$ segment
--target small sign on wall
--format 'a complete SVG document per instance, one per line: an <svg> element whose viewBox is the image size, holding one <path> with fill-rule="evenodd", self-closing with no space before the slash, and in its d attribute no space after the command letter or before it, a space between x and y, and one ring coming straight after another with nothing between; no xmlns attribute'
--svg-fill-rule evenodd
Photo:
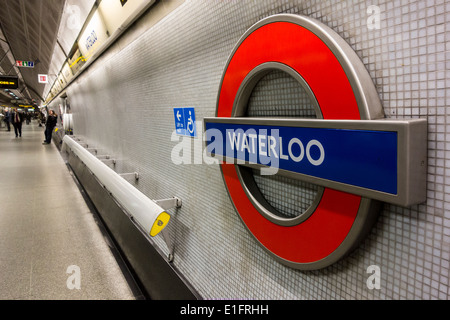
<svg viewBox="0 0 450 320"><path fill-rule="evenodd" d="M17 89L18 87L18 77L16 76L14 76L0 75L0 88L3 89Z"/></svg>
<svg viewBox="0 0 450 320"><path fill-rule="evenodd" d="M34 68L34 62L32 61L28 61L16 60L16 67L23 67Z"/></svg>
<svg viewBox="0 0 450 320"><path fill-rule="evenodd" d="M48 78L47 74L38 74L38 82L41 83L48 83Z"/></svg>
<svg viewBox="0 0 450 320"><path fill-rule="evenodd" d="M189 107L185 108L174 108L174 113L175 125L176 133L179 135L183 135L187 136L196 137L195 115L195 111L193 107Z"/></svg>

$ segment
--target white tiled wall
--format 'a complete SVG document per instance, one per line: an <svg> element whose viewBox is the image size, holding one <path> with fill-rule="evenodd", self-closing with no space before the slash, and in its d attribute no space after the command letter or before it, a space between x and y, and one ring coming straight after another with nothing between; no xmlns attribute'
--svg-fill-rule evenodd
<svg viewBox="0 0 450 320"><path fill-rule="evenodd" d="M417 1L397 0L349 1L252 1L191 0L186 2L123 49L105 54L67 90L74 116L74 132L119 158L118 170L139 172L140 179L136 186L152 199L179 196L183 201L183 207L173 212L174 218L169 228L175 244L175 264L205 299L231 298L254 299L449 299L450 227L450 125L450 114L446 107L450 99L450 5L443 0ZM215 115L216 101L220 80L228 57L239 38L249 27L264 17L281 12L307 15L323 22L340 34L353 48L364 63L376 86L387 118L428 118L428 182L426 203L406 208L385 204L375 226L368 237L349 257L323 270L302 272L281 265L266 254L246 231L230 202L218 165L194 164L176 165L171 161L172 151L179 141L173 141L173 107L195 107L197 120ZM366 282L369 276L366 269L372 265L379 266L381 274L381 289L369 289ZM380 10L380 29L369 29L367 7L375 4ZM283 199L283 186L274 190L273 198ZM201 151L201 144L193 144L191 160L195 151ZM164 242L157 237L157 245L166 250Z"/></svg>

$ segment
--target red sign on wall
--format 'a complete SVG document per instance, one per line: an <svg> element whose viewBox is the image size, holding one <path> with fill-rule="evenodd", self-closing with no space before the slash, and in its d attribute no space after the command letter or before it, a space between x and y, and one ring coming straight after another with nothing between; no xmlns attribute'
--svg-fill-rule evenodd
<svg viewBox="0 0 450 320"><path fill-rule="evenodd" d="M38 82L41 83L48 83L48 76L45 74L38 74Z"/></svg>

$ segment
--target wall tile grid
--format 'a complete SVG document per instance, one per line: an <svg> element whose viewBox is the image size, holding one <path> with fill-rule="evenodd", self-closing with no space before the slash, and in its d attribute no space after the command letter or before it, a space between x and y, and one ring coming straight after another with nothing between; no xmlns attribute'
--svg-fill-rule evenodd
<svg viewBox="0 0 450 320"><path fill-rule="evenodd" d="M175 243L175 265L205 299L231 298L244 299L449 299L450 221L450 163L449 115L445 107L450 101L449 53L450 25L450 4L443 0L425 1L267 1L234 1L196 0L186 2L122 50L108 52L74 83L67 90L74 116L74 131L92 144L115 156L119 161L116 169L121 172L138 171L141 177L136 186L152 199L179 196L183 201L183 207L171 213L175 216L168 228ZM253 24L265 17L282 12L307 15L326 24L340 34L354 49L366 66L377 88L387 118L427 118L429 123L428 146L428 197L426 203L406 208L385 204L375 226L366 240L347 258L323 270L302 272L281 265L266 254L246 231L230 201L218 165L198 164L175 164L171 159L183 156L201 163L202 144L198 139L182 139L174 134L173 107L195 107L197 121L215 114L217 94L222 73L229 55L242 34ZM378 265L381 271L381 289L368 289L366 282L369 276L366 270L370 265ZM380 8L380 29L369 29L367 21L371 14L366 11L371 4ZM293 194L298 186L280 183L272 194L275 201L288 191ZM166 245L158 235L154 243L167 253ZM273 89L279 87L278 80L269 80ZM264 111L265 98L258 106ZM293 101L297 93L289 91ZM289 79L280 80L288 85ZM269 191L272 182L267 183ZM184 153L178 149L185 147ZM191 151L189 158L186 149Z"/></svg>

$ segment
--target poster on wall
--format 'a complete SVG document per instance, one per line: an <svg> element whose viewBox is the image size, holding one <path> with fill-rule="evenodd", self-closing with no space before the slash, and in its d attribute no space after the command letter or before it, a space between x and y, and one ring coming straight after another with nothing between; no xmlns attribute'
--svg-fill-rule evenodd
<svg viewBox="0 0 450 320"><path fill-rule="evenodd" d="M103 20L98 10L93 14L93 15L90 21L79 38L78 42L78 46L82 56L87 60L94 54L101 44L105 42L108 37L106 28L103 22Z"/></svg>

